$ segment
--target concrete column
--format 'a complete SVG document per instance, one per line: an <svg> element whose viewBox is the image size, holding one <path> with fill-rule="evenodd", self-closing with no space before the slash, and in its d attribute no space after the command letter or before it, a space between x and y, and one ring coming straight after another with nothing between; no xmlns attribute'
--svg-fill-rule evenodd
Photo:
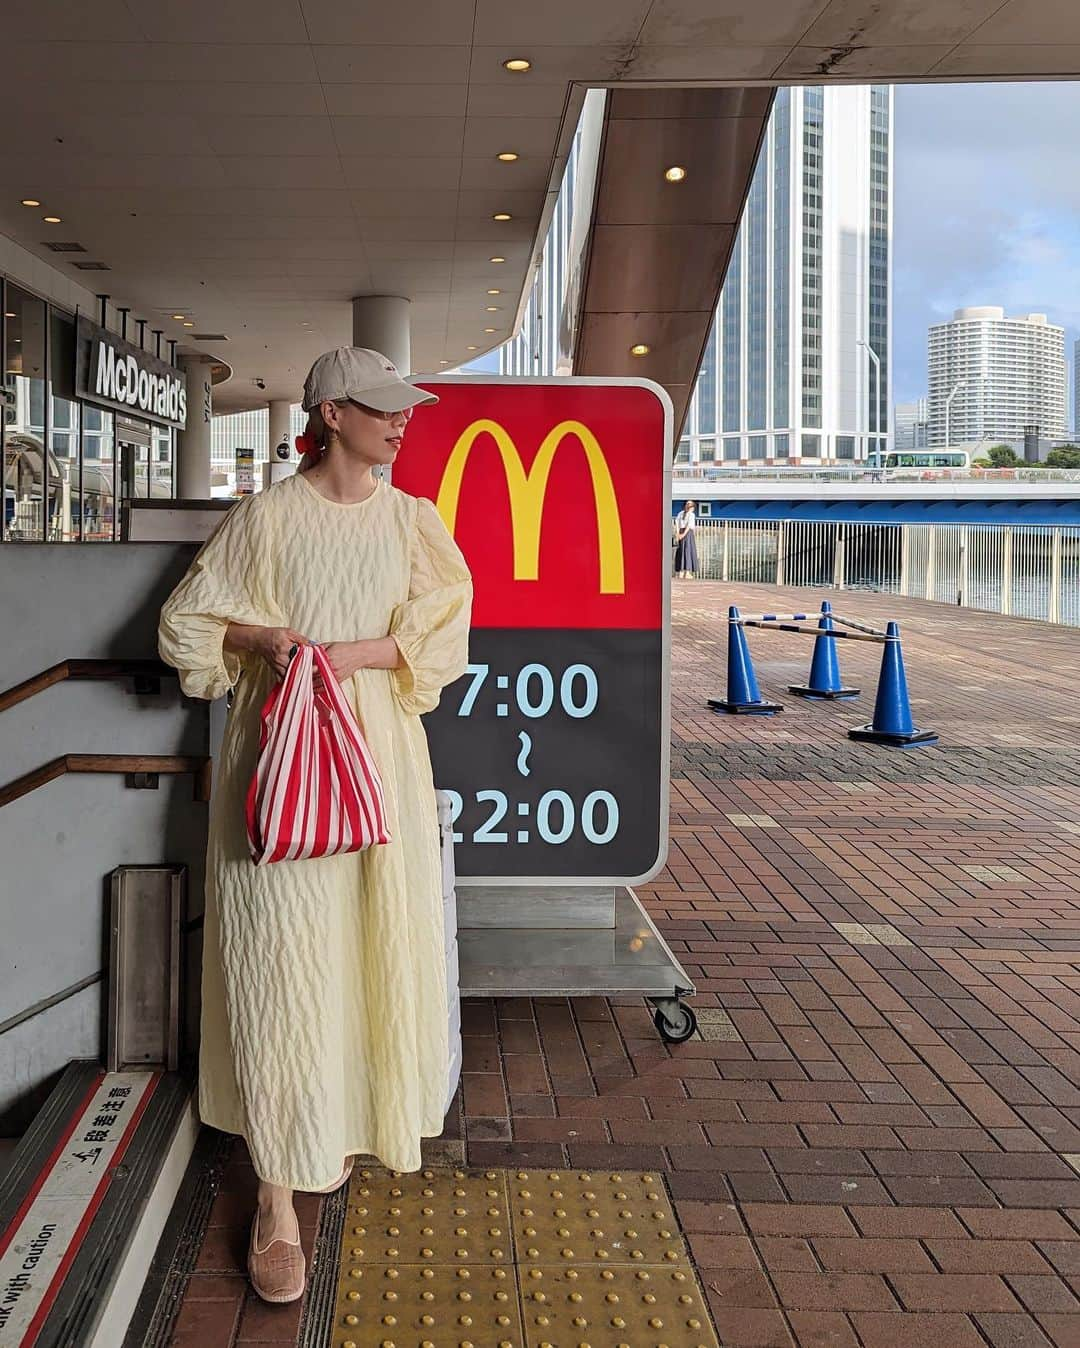
<svg viewBox="0 0 1080 1348"><path fill-rule="evenodd" d="M410 323L410 300L395 296L359 296L353 298L353 345L376 350L388 357L403 376L411 373Z"/></svg>
<svg viewBox="0 0 1080 1348"><path fill-rule="evenodd" d="M291 405L288 399L274 399L268 403L269 411L268 453L270 458L274 458L276 448L283 440L287 443L292 451L291 422Z"/></svg>
<svg viewBox="0 0 1080 1348"><path fill-rule="evenodd" d="M211 358L200 356L180 357L179 366L186 378L187 402L186 427L177 435L177 497L186 500L202 500L211 498L211 431L212 411Z"/></svg>

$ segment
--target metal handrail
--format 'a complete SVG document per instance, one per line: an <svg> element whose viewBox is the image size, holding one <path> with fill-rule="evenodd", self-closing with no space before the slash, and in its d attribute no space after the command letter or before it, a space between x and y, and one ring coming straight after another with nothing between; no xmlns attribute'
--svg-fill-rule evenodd
<svg viewBox="0 0 1080 1348"><path fill-rule="evenodd" d="M210 801L212 760L205 756L70 754L61 756L22 776L0 789L0 808L67 774L147 774L180 775L189 773L193 775L193 799L202 802Z"/></svg>
<svg viewBox="0 0 1080 1348"><path fill-rule="evenodd" d="M177 677L177 671L159 660L138 658L114 659L70 659L63 661L16 685L0 694L0 713L66 680L115 679L130 677L156 679L166 676Z"/></svg>

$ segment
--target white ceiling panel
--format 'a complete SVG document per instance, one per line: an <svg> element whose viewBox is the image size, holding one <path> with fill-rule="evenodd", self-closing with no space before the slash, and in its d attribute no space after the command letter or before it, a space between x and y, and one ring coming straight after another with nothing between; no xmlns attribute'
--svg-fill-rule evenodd
<svg viewBox="0 0 1080 1348"><path fill-rule="evenodd" d="M832 79L863 81L889 76L900 78L915 78L928 74L952 49L947 45L890 47L845 48L838 54L833 48L797 47L774 72L778 80L820 80L827 72Z"/></svg>
<svg viewBox="0 0 1080 1348"><path fill-rule="evenodd" d="M1080 40L1071 43L1026 45L1012 43L997 45L967 44L953 48L929 72L935 77L954 78L994 78L1009 79L1054 76L1080 78Z"/></svg>
<svg viewBox="0 0 1080 1348"><path fill-rule="evenodd" d="M62 192L65 187L129 188L186 187L203 189L227 185L226 170L218 158L207 156L129 156L98 154L70 154L58 147L55 152L32 155L1 153L0 159L3 181L11 186L14 196L19 197L32 190L48 197L48 206L62 215L65 208Z"/></svg>
<svg viewBox="0 0 1080 1348"><path fill-rule="evenodd" d="M436 189L428 190L419 185L411 188L391 189L376 187L350 194L356 216L363 219L412 218L424 219L442 218L452 222L457 212L459 194L456 190Z"/></svg>
<svg viewBox="0 0 1080 1348"><path fill-rule="evenodd" d="M298 114L257 116L218 115L208 111L200 115L202 131L213 153L225 156L294 156L307 155L318 157L337 156L330 119L327 115L303 116Z"/></svg>
<svg viewBox="0 0 1080 1348"><path fill-rule="evenodd" d="M745 80L768 79L787 56L789 47L688 47L669 45L643 45L636 50L633 65L633 77L638 80L677 81L683 84L698 81L708 84L720 80Z"/></svg>
<svg viewBox="0 0 1080 1348"><path fill-rule="evenodd" d="M1003 4L990 6L991 14L971 35L971 43L981 45L992 45L1009 43L1028 44L1075 43L1077 36L1078 10L1076 0L1008 0Z"/></svg>
<svg viewBox="0 0 1080 1348"><path fill-rule="evenodd" d="M541 192L547 190L551 175L551 162L549 157L525 156L510 164L504 164L491 155L480 157L466 157L461 162L460 186L464 190L500 187L504 184L511 191L531 190ZM505 150L515 150L511 126L507 131Z"/></svg>
<svg viewBox="0 0 1080 1348"><path fill-rule="evenodd" d="M657 0L650 10L640 35L640 42L648 46L718 47L791 46L797 43L811 24L826 7L828 0L787 0L783 3L748 4L745 0Z"/></svg>
<svg viewBox="0 0 1080 1348"><path fill-rule="evenodd" d="M435 44L460 42L463 33L469 33L473 20L474 0L396 0L389 4L353 3L342 4L340 0L300 0L310 41L317 44L395 45L401 42L403 32L416 35L417 40Z"/></svg>
<svg viewBox="0 0 1080 1348"><path fill-rule="evenodd" d="M345 83L425 85L429 83L463 83L468 79L470 50L467 43L458 46L430 45L369 46L359 45L316 46L311 49L317 66L318 78L325 84Z"/></svg>
<svg viewBox="0 0 1080 1348"><path fill-rule="evenodd" d="M126 0L134 25L147 40L157 43L175 43L181 33L186 39L197 34L201 40L213 43L246 44L256 35L262 42L302 44L310 40L299 0L215 0Z"/></svg>
<svg viewBox="0 0 1080 1348"><path fill-rule="evenodd" d="M460 159L449 157L423 156L374 155L370 156L341 156L341 162L346 183L352 189L377 190L404 189L415 190L419 187L432 190L457 189L462 171Z"/></svg>
<svg viewBox="0 0 1080 1348"><path fill-rule="evenodd" d="M558 134L560 122L557 118L516 117L509 121L501 117L469 117L465 124L464 155L493 158L507 146L507 137L512 137L515 151L522 154L541 155L546 151L551 152Z"/></svg>
<svg viewBox="0 0 1080 1348"><path fill-rule="evenodd" d="M580 45L631 43L636 39L653 0L558 0L546 0L543 5L508 3L504 0L476 0L475 29L477 41L486 45L499 44L526 47L534 45L540 47L560 35L571 35ZM532 55L527 51L515 52L507 50L507 55Z"/></svg>
<svg viewBox="0 0 1080 1348"><path fill-rule="evenodd" d="M482 33L478 33L469 68L469 85L493 84L513 89L534 84L554 83L565 87L571 81L602 83L615 78L628 55L626 44L572 45L538 45L525 53L532 62L532 68L526 73L507 72L502 63L509 58L524 53L509 49L508 44L484 45L490 40ZM572 26L564 35L570 42L578 38Z"/></svg>
<svg viewBox="0 0 1080 1348"><path fill-rule="evenodd" d="M551 120L562 116L567 96L565 84L522 83L518 88L501 84L472 84L468 91L467 113L471 117L497 117L508 118L529 117Z"/></svg>
<svg viewBox="0 0 1080 1348"><path fill-rule="evenodd" d="M965 38L1001 6L1001 0L951 0L946 4L927 4L925 0L890 0L889 5L868 9L865 0L831 0L826 9L799 39L801 45L826 47L856 45L863 47L878 47L951 45Z"/></svg>
<svg viewBox="0 0 1080 1348"><path fill-rule="evenodd" d="M130 40L133 35L132 16L124 0L103 0L92 5L77 5L68 0L4 0L2 13L5 31L18 35L24 40L46 41L62 33L67 41L92 40L108 42Z"/></svg>
<svg viewBox="0 0 1080 1348"><path fill-rule="evenodd" d="M313 208L313 193L344 190L346 186L339 159L334 155L322 156L297 154L292 156L252 155L223 156L219 159L230 182L242 187L307 190L307 209L310 215Z"/></svg>
<svg viewBox="0 0 1080 1348"><path fill-rule="evenodd" d="M332 119L334 136L340 154L346 156L379 155L391 150L402 157L453 156L460 157L465 126L464 118L392 117L359 117L339 116Z"/></svg>
<svg viewBox="0 0 1080 1348"><path fill-rule="evenodd" d="M91 71L97 78L125 82L236 82L238 73L256 82L307 83L317 80L313 50L306 45L248 43L242 50L243 71L237 72L237 46L228 44L196 43L155 44L132 42L29 42L14 40L3 43L4 65L27 65L40 71L48 85L84 79ZM97 0L85 0L88 6L97 4ZM168 90L162 90L162 99L168 98Z"/></svg>
<svg viewBox="0 0 1080 1348"><path fill-rule="evenodd" d="M343 83L324 86L327 109L334 116L393 117L432 117L461 118L465 117L468 98L468 87L464 82L453 84L434 84L416 85Z"/></svg>

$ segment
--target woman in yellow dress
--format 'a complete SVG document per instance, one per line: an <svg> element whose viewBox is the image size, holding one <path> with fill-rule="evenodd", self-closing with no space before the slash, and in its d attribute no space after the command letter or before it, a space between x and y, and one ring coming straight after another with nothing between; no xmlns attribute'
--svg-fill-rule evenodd
<svg viewBox="0 0 1080 1348"><path fill-rule="evenodd" d="M303 1294L306 1273L292 1191L330 1191L347 1180L353 1154L371 1155L397 1171L420 1166L420 1138L442 1132L448 1065L447 1004L436 802L425 730L419 718L465 670L472 587L467 565L431 502L402 494L372 472L396 460L413 407L436 399L401 379L391 362L376 352L346 346L318 358L304 386L308 451L296 475L238 503L199 553L160 613L159 648L189 696L213 699L235 689L214 782L206 872L199 1103L203 1122L245 1137L260 1184L248 1258L255 1290L267 1300L290 1301ZM320 642L357 715L383 779L391 841L363 852L255 867L248 851L243 801L257 758L260 707L300 641Z"/></svg>

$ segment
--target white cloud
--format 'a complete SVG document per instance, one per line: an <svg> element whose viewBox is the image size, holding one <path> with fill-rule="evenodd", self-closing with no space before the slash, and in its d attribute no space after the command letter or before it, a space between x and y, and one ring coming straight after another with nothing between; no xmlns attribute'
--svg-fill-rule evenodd
<svg viewBox="0 0 1080 1348"><path fill-rule="evenodd" d="M968 304L1002 304L1009 312L1043 312L1066 327L1067 356L1080 324L1080 175L1076 170L1076 126L1080 120L1080 82L903 86L896 89L894 233L894 379L896 400L905 400L926 391L926 328Z"/></svg>

